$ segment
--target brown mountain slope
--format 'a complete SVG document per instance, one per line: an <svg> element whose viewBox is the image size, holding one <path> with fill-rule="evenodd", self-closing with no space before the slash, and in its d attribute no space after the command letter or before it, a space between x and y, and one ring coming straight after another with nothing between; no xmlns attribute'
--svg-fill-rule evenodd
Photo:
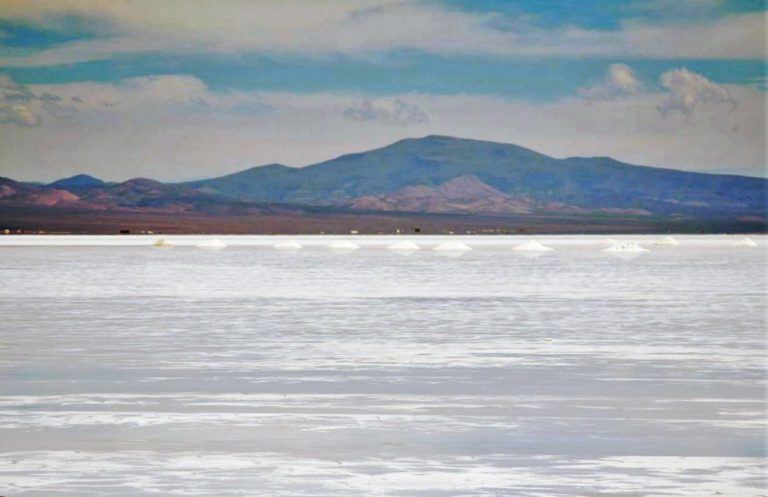
<svg viewBox="0 0 768 497"><path fill-rule="evenodd" d="M354 200L350 206L356 209L409 212L495 214L526 214L531 213L532 204L530 199L524 197L514 198L483 182L473 175L466 175L457 177L437 186L410 186L386 195L361 197Z"/></svg>

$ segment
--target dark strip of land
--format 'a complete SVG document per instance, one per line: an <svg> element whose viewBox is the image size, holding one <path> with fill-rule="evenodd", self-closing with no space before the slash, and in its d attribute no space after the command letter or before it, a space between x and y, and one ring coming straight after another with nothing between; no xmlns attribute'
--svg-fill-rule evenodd
<svg viewBox="0 0 768 497"><path fill-rule="evenodd" d="M342 234L354 231L364 234L422 233L426 234L457 233L501 234L512 233L592 234L611 233L765 233L767 229L765 221L760 219L671 219L651 217L560 215L553 216L539 215L495 216L444 214L400 213L322 208L277 206L260 213L249 213L221 215L195 212L169 213L78 210L57 208L0 206L0 232L98 234L139 233L196 234Z"/></svg>

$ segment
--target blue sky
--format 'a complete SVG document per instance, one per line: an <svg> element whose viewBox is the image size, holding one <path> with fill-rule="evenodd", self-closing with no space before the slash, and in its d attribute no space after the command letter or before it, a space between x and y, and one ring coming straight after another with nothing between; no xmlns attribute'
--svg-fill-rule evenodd
<svg viewBox="0 0 768 497"><path fill-rule="evenodd" d="M5 175L30 179L49 178L83 170L120 179L141 173L165 179L219 174L256 163L280 161L297 166L404 137L439 132L521 143L554 155L613 155L623 160L688 169L763 175L765 159L760 131L764 131L766 77L764 2L751 0L393 0L267 1L143 0L127 2L28 0L0 0L0 78L5 78L5 107L0 108L0 146L14 148L0 167ZM199 140L227 133L220 158L199 152L175 134L180 124ZM151 152L125 154L115 136L127 132L138 145L152 143ZM595 117L590 137L585 135L580 108ZM34 144L40 140L56 144L43 153ZM426 116L409 123L407 115Z"/></svg>

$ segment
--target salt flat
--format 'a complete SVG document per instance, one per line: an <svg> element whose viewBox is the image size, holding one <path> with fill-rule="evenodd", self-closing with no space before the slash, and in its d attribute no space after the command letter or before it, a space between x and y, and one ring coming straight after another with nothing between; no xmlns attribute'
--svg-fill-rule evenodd
<svg viewBox="0 0 768 497"><path fill-rule="evenodd" d="M662 236L610 236L618 242L633 242L649 250L635 255L606 253L605 236L396 237L164 236L174 247L152 248L157 236L87 237L0 237L0 348L0 496L187 495L256 496L620 496L765 496L766 278L766 236L749 236L758 246L734 246L737 236L674 236L680 245L654 245ZM473 249L450 256L431 249L455 238ZM533 240L555 250L529 255L513 248ZM417 243L423 250L405 252L386 249L401 240ZM361 247L353 251L329 251L328 244L348 240ZM213 252L196 247L212 237L227 246ZM299 250L276 250L274 245L291 240L304 247Z"/></svg>

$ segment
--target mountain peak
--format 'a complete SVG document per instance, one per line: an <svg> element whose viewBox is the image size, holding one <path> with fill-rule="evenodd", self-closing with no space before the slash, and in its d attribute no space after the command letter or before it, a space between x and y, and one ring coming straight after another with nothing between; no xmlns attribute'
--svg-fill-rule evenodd
<svg viewBox="0 0 768 497"><path fill-rule="evenodd" d="M420 141L431 141L435 142L440 141L463 141L461 140L473 141L469 139L463 139L447 135L431 134L432 135L427 135L421 138L415 138L415 140Z"/></svg>
<svg viewBox="0 0 768 497"><path fill-rule="evenodd" d="M58 189L79 188L87 188L100 187L106 184L105 182L87 174L78 174L73 176L55 181L47 185L47 186Z"/></svg>
<svg viewBox="0 0 768 497"><path fill-rule="evenodd" d="M284 169L290 169L290 167L286 165L279 163L269 163L271 164L267 164L250 168L250 170L254 170L259 169L263 170L267 169L271 170Z"/></svg>
<svg viewBox="0 0 768 497"><path fill-rule="evenodd" d="M410 137L399 140L391 144L393 146L400 144L436 144L459 143L466 142L464 143L481 142L478 140L460 138L444 135L433 134L420 137Z"/></svg>
<svg viewBox="0 0 768 497"><path fill-rule="evenodd" d="M497 154L511 154L550 159L552 158L528 148L515 144L468 138L462 138L445 135L434 134L418 138L406 138L384 147L384 149L393 148L400 148L434 150L441 150L447 148L458 151L464 148L467 152L474 151L480 151L485 152L492 150Z"/></svg>

